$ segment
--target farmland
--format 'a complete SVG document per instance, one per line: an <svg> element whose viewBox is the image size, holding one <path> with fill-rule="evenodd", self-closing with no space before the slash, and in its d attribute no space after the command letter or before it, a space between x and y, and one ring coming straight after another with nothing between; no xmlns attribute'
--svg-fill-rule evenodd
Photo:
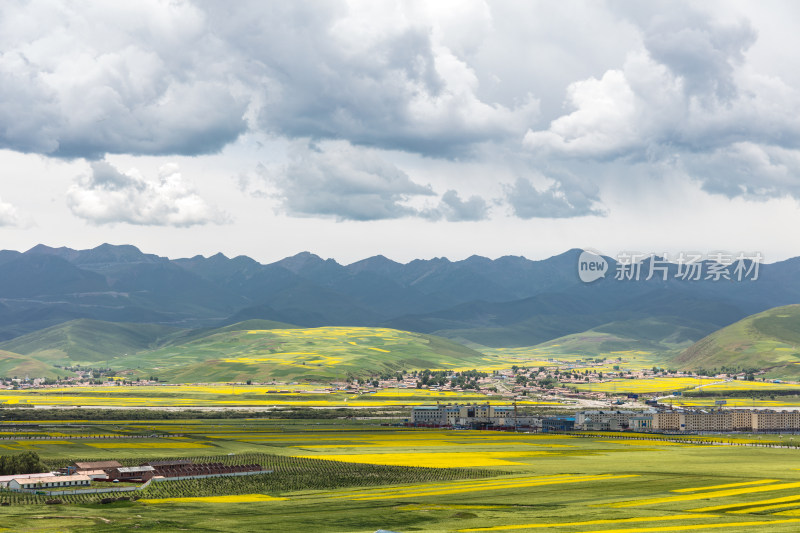
<svg viewBox="0 0 800 533"><path fill-rule="evenodd" d="M155 374L163 381L182 383L258 380L265 381L272 379L291 381L296 378L321 381L357 376L361 377L407 369L495 369L510 366L501 360L440 337L386 328L366 327L329 327L301 328L264 320L251 320L215 329L181 330L144 324L117 324L87 320L76 320L25 335L2 344L15 359L48 368L48 375L54 374L53 364L109 368L129 378L147 377ZM10 370L27 368L20 363Z"/></svg>
<svg viewBox="0 0 800 533"><path fill-rule="evenodd" d="M372 393L331 391L309 383L301 386L281 385L208 384L204 385L132 386L118 386L112 385L0 391L0 403L9 406L72 406L129 408L152 407L250 407L261 408L284 407L391 407L421 405L437 401L450 402L484 402L491 399L493 403L511 403L498 397L491 397L476 391L435 391L424 389L385 389ZM553 404L549 402L529 401L530 404Z"/></svg>
<svg viewBox="0 0 800 533"><path fill-rule="evenodd" d="M76 530L108 531L134 527L164 532L177 528L212 531L308 531L372 532L380 528L410 531L634 531L796 531L800 522L800 450L712 444L730 436L708 436L706 441L643 435L638 440L620 439L618 433L586 436L404 429L341 421L175 420L156 422L118 421L93 422L83 421L20 424L2 434L0 454L33 449L54 466L70 460L119 458L127 465L154 458L192 457L196 460L255 461L274 469L277 476L258 475L239 484L229 479L165 482L143 492L139 501L100 505L84 500L57 506L35 504L0 507L0 523L15 530ZM737 444L768 442L742 435Z"/></svg>

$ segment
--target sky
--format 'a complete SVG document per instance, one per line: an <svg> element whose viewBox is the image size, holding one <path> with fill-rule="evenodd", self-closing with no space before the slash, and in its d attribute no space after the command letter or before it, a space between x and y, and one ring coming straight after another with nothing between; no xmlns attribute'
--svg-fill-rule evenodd
<svg viewBox="0 0 800 533"><path fill-rule="evenodd" d="M800 45L800 3L789 1L477 1L173 1L101 2L14 0L0 3L0 248L25 250L39 243L82 249L105 243L132 244L147 252L174 258L213 254L246 255L265 263L306 250L345 264L379 254L404 263L416 258L520 255L539 260L579 246L612 255L624 250L673 255L683 251L760 252L767 263L799 255L800 199L800 73L794 56Z"/></svg>

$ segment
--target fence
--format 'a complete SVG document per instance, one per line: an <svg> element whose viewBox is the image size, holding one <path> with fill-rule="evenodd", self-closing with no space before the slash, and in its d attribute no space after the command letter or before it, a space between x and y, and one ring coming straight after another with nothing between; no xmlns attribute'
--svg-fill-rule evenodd
<svg viewBox="0 0 800 533"><path fill-rule="evenodd" d="M91 489L58 490L23 489L18 490L15 492L38 493L44 493L51 496L64 495L90 494L99 493L110 493L129 492L143 490L150 484L152 480L149 480L141 486L135 487L115 487Z"/></svg>

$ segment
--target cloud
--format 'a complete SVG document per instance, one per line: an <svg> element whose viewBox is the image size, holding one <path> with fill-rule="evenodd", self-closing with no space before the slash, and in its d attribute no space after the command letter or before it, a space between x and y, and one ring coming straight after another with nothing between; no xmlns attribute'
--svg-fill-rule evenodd
<svg viewBox="0 0 800 533"><path fill-rule="evenodd" d="M20 218L18 213L16 207L11 204L0 199L0 227L17 226L20 224Z"/></svg>
<svg viewBox="0 0 800 533"><path fill-rule="evenodd" d="M735 77L735 69L744 63L744 53L755 43L757 35L750 23L745 20L725 24L715 21L707 14L695 11L678 9L666 11L652 20L644 36L644 46L655 61L668 67L673 74L683 80L685 93L699 96L702 100L712 94L716 99L724 101L734 98L738 92Z"/></svg>
<svg viewBox="0 0 800 533"><path fill-rule="evenodd" d="M168 164L160 167L157 181L145 179L135 170L123 173L106 161L91 162L91 174L78 178L68 191L66 196L67 204L74 215L96 225L122 223L137 225L186 227L190 226L225 222L227 217L211 206L194 191L192 187L181 175L177 165Z"/></svg>
<svg viewBox="0 0 800 533"><path fill-rule="evenodd" d="M550 178L551 185L543 189L536 189L529 179L518 178L513 185L506 187L506 200L511 207L514 215L522 219L541 218L567 218L585 216L604 216L605 212L598 206L600 202L597 186L588 182L581 182L570 175L562 174L557 181Z"/></svg>
<svg viewBox="0 0 800 533"><path fill-rule="evenodd" d="M788 196L800 199L800 184L796 178L800 173L800 151L746 142L742 142L723 147L707 154L693 154L682 161L685 169L693 176L701 181L703 189L710 193L723 195L731 198L739 196L752 200L763 200Z"/></svg>
<svg viewBox="0 0 800 533"><path fill-rule="evenodd" d="M291 216L327 216L342 220L371 220L390 219L416 215L418 211L404 204L412 197L433 195L431 188L414 183L406 173L383 159L373 150L355 147L348 143L339 141L317 145L300 142L295 143L290 150L288 163L271 171L265 178L277 189L275 196L279 198L283 209Z"/></svg>
<svg viewBox="0 0 800 533"><path fill-rule="evenodd" d="M99 158L106 153L150 154L195 154L215 152L238 137L247 128L244 116L248 102L237 93L237 82L230 79L224 45L209 34L205 15L189 3L138 2L124 6L82 5L65 3L9 2L0 6L0 124L0 147L22 152L33 152L51 156Z"/></svg>
<svg viewBox="0 0 800 533"><path fill-rule="evenodd" d="M478 221L488 219L489 209L486 201L482 198L478 196L471 196L466 200L462 200L456 190L450 189L443 194L437 207L432 209L424 210L421 212L422 216L434 220L443 218L448 221L454 222L467 221Z"/></svg>
<svg viewBox="0 0 800 533"><path fill-rule="evenodd" d="M757 34L749 22L743 20L723 23L707 14L684 8L649 12L632 17L642 28L642 46L630 52L622 67L607 70L600 76L573 82L567 89L566 99L571 111L556 118L544 129L529 129L524 138L524 145L542 161L549 158L604 164L614 160L635 163L666 164L688 171L706 191L718 194L762 198L791 194L800 199L798 192L775 166L762 164L766 160L778 161L797 158L787 154L800 144L800 125L795 118L800 111L800 93L777 78L757 74L746 62L746 53L756 41ZM746 174L733 168L727 157L740 162L753 173Z"/></svg>
<svg viewBox="0 0 800 533"><path fill-rule="evenodd" d="M261 65L253 74L260 80L258 126L266 131L294 138L345 139L354 144L443 156L465 152L471 144L519 137L538 114L538 100L526 94L513 106L482 100L479 95L480 81L475 71L454 48L475 46L462 36L456 37L452 48L445 43L431 16L409 4L390 4L350 3L345 5L296 2L267 5L257 2L242 10L241 3L215 5L223 11L212 19L226 21L218 31L232 42L249 51L251 63ZM460 19L477 29L490 26L490 16L481 2L459 4Z"/></svg>
<svg viewBox="0 0 800 533"><path fill-rule="evenodd" d="M286 3L242 2L226 3L145 1L112 8L60 2L4 3L0 8L0 119L0 148L64 157L100 158L106 153L195 155L219 151L249 129L292 138L343 139L355 144L444 156L467 152L472 144L518 138L538 115L538 100L525 92L508 105L481 98L481 79L468 60L491 29L491 12L481 1L459 3L458 30L448 20L447 11L418 5L299 1Z"/></svg>

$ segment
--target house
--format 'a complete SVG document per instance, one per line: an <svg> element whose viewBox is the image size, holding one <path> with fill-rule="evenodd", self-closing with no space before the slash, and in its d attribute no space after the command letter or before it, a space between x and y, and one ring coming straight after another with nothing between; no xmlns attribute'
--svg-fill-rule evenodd
<svg viewBox="0 0 800 533"><path fill-rule="evenodd" d="M144 465L146 466L121 467L105 469L105 472L110 480L116 480L125 481L130 480L140 480L147 474L151 473L156 469L152 466Z"/></svg>
<svg viewBox="0 0 800 533"><path fill-rule="evenodd" d="M50 477L55 475L55 473L49 472L45 473L19 474L13 475L8 475L0 476L0 488L8 488L9 482L13 479L30 479L35 478Z"/></svg>
<svg viewBox="0 0 800 533"><path fill-rule="evenodd" d="M90 482L89 476L80 475L71 475L53 476L33 478L16 477L8 482L8 488L12 490L48 490L66 488L76 488L89 486Z"/></svg>

